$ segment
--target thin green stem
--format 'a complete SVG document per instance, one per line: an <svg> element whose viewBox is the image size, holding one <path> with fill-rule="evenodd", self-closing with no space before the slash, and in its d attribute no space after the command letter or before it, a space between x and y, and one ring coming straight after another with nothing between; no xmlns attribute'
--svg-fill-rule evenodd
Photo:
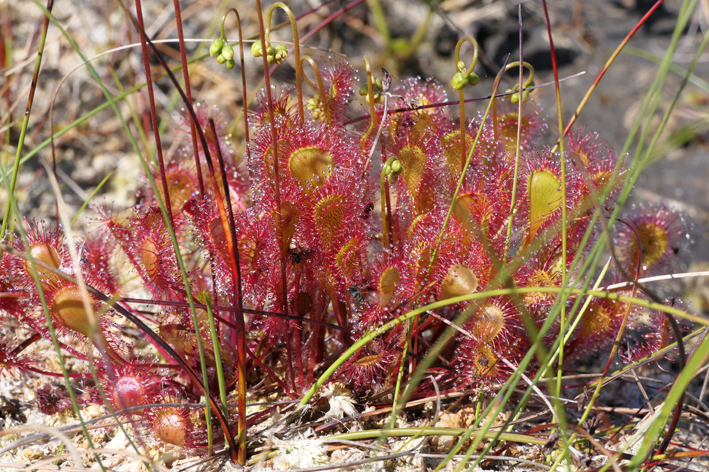
<svg viewBox="0 0 709 472"><path fill-rule="evenodd" d="M110 171L92 192L89 197L82 205L74 216L71 221L70 226L73 226L76 221L95 196L108 181L115 171L115 167L114 169Z"/></svg>
<svg viewBox="0 0 709 472"><path fill-rule="evenodd" d="M31 114L34 97L37 88L41 64L45 46L49 22L54 0L47 0L46 12L41 35L28 99L16 151L12 172L12 178L8 192L8 199L5 206L3 222L0 228L0 240L4 239L6 234L8 225L12 219L12 208L10 196L14 194L19 176L20 161ZM8 129L8 136L10 134Z"/></svg>
<svg viewBox="0 0 709 472"><path fill-rule="evenodd" d="M380 430L369 430L346 433L328 437L327 439L334 440L343 440L356 441L364 439L373 439L378 437L383 433L390 437L396 437L420 435L429 436L460 436L467 433L483 439L491 439L500 435L498 439L526 444L544 444L546 439L521 434L498 432L500 431L490 431L481 434L481 431L473 431L463 428L426 428L422 435L420 428L391 428Z"/></svg>
<svg viewBox="0 0 709 472"><path fill-rule="evenodd" d="M405 363L410 341L412 329L412 324L410 320L406 322L406 327L403 333L405 339L400 362L394 393L394 399L393 399L391 416L389 428L394 430L396 422L397 409L401 384L405 367ZM383 431L382 434L381 439L387 438Z"/></svg>
<svg viewBox="0 0 709 472"><path fill-rule="evenodd" d="M566 299L563 291L567 284L567 192L566 169L566 160L564 149L562 106L558 72L558 68L546 0L542 0L550 46L551 59L554 76L558 119L559 139L559 148L561 172L561 270L561 283L562 291L556 302L560 305L560 323L563 328L566 323ZM559 343L559 360L557 368L557 378L555 394L556 399L561 398L561 380L563 373L564 349L564 343ZM561 423L561 432L565 439L567 434L565 417L562 404L555 400L555 407ZM570 462L569 442L564 440L564 456ZM563 338L565 333L560 331L559 336Z"/></svg>

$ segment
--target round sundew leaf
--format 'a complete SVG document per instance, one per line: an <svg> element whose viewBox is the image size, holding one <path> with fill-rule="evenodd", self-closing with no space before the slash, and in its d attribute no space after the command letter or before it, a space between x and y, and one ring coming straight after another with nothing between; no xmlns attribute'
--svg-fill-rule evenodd
<svg viewBox="0 0 709 472"><path fill-rule="evenodd" d="M312 190L323 185L333 172L333 159L330 153L326 150L314 146L297 149L293 152L289 159L289 169L292 176L306 189Z"/></svg>
<svg viewBox="0 0 709 472"><path fill-rule="evenodd" d="M390 302L394 295L396 287L400 280L400 275L398 269L395 267L388 267L382 274L379 279L378 286L377 288L380 307L384 307Z"/></svg>
<svg viewBox="0 0 709 472"><path fill-rule="evenodd" d="M158 331L161 338L162 338L167 342L178 352L182 354L185 352L186 338L185 324L181 316L176 311L169 311L161 315Z"/></svg>
<svg viewBox="0 0 709 472"><path fill-rule="evenodd" d="M418 248L416 250L418 257L416 272L417 277L423 276L429 273L429 265L433 271L438 263L438 253L436 250L434 258L434 250L431 244L425 243Z"/></svg>
<svg viewBox="0 0 709 472"><path fill-rule="evenodd" d="M143 240L140 246L141 255L145 268L146 272L149 277L153 278L157 275L159 270L158 249L156 244L152 239L148 238L148 239Z"/></svg>
<svg viewBox="0 0 709 472"><path fill-rule="evenodd" d="M258 253L259 253L256 239L251 234L243 233L238 236L239 244L238 243L240 262L248 267L252 267L258 259Z"/></svg>
<svg viewBox="0 0 709 472"><path fill-rule="evenodd" d="M167 408L160 410L153 421L152 428L158 438L167 443L179 446L183 446L185 441L187 429L187 425L185 417L177 410L173 408Z"/></svg>
<svg viewBox="0 0 709 472"><path fill-rule="evenodd" d="M471 231L476 229L487 230L489 220L492 218L492 213L487 196L480 194L462 194L457 197L453 210L453 217Z"/></svg>
<svg viewBox="0 0 709 472"><path fill-rule="evenodd" d="M135 376L131 375L127 375L117 379L113 388L115 396L115 405L121 409L125 409L147 404L146 389L141 380Z"/></svg>
<svg viewBox="0 0 709 472"><path fill-rule="evenodd" d="M652 222L648 222L637 225L635 228L638 237L631 239L629 254L636 258L640 248L641 260L641 266L645 271L662 258L667 248L668 242L668 235L665 227ZM640 247L637 246L639 241Z"/></svg>
<svg viewBox="0 0 709 472"><path fill-rule="evenodd" d="M509 155L513 158L516 155L518 119L518 115L515 111L510 113L503 115L498 118L498 129L501 137L505 144L506 149ZM523 116L521 123L521 131L520 140L524 141L526 135L529 129L530 123L528 119Z"/></svg>
<svg viewBox="0 0 709 472"><path fill-rule="evenodd" d="M412 138L417 141L423 139L427 134L433 130L434 126L433 119L432 115L425 113L416 113L416 120L412 134Z"/></svg>
<svg viewBox="0 0 709 472"><path fill-rule="evenodd" d="M75 286L69 286L62 289L55 295L50 308L51 313L57 318L60 324L64 327L89 338L92 333L92 324L84 307L80 289ZM121 356L112 349L106 338L98 321L100 315L95 313L96 327L92 341L95 345L100 345L114 362L122 362Z"/></svg>
<svg viewBox="0 0 709 472"><path fill-rule="evenodd" d="M450 268L442 283L438 299L439 301L469 294L475 291L478 286L478 279L474 272L469 268L461 264L456 264Z"/></svg>
<svg viewBox="0 0 709 472"><path fill-rule="evenodd" d="M557 272L556 267L552 267L549 271L541 269L537 269L529 278L526 284L527 287L532 287L549 288L558 286L556 279L560 273L560 265ZM529 306L536 303L542 303L555 297L554 294L538 292L531 292L523 294L522 299L525 305Z"/></svg>
<svg viewBox="0 0 709 472"><path fill-rule="evenodd" d="M427 161L427 155L419 146L410 145L403 148L399 153L398 158L402 165L405 182L410 195L416 202Z"/></svg>
<svg viewBox="0 0 709 472"><path fill-rule="evenodd" d="M59 319L62 325L76 332L88 337L91 331L91 324L84 307L80 289L74 286L62 288L54 297L51 308L52 313Z"/></svg>
<svg viewBox="0 0 709 472"><path fill-rule="evenodd" d="M494 377L499 375L498 362L498 358L488 346L478 346L476 355L473 358L473 367L478 376Z"/></svg>
<svg viewBox="0 0 709 472"><path fill-rule="evenodd" d="M170 199L171 210L174 212L180 211L185 203L190 199L195 188L195 183L193 178L184 170L172 171L167 175L168 185L168 192ZM156 186L162 200L165 201L165 197L163 187L160 183Z"/></svg>
<svg viewBox="0 0 709 472"><path fill-rule="evenodd" d="M558 178L550 170L539 170L534 172L529 176L527 188L529 203L529 224L527 238L527 246L533 240L544 223L556 210L560 208L562 202L561 193L561 185Z"/></svg>
<svg viewBox="0 0 709 472"><path fill-rule="evenodd" d="M336 265L344 277L349 280L352 280L356 274L361 273L362 269L358 255L358 250L359 246L358 241L354 238L352 238L340 249L335 258Z"/></svg>
<svg viewBox="0 0 709 472"><path fill-rule="evenodd" d="M221 253L225 259L229 259L229 254L231 243L231 234L224 231L224 226L220 217L214 217L210 223L210 235L215 246Z"/></svg>
<svg viewBox="0 0 709 472"><path fill-rule="evenodd" d="M37 242L32 244L30 249L32 257L36 260L38 260L58 269L61 264L61 259L59 253L56 248L45 242ZM54 274L48 270L38 266L36 266L37 272L41 277L53 277ZM31 276L32 266L29 261L25 261L25 269Z"/></svg>
<svg viewBox="0 0 709 472"><path fill-rule="evenodd" d="M380 352L380 353L363 356L352 362L352 365L359 367L372 367L382 360L384 356L384 352Z"/></svg>
<svg viewBox="0 0 709 472"><path fill-rule="evenodd" d="M314 219L319 234L325 243L326 248L331 247L338 232L345 212L345 206L344 197L340 195L328 195L317 202L314 208Z"/></svg>
<svg viewBox="0 0 709 472"><path fill-rule="evenodd" d="M486 303L477 310L475 314L475 318L474 333L480 338L485 341L489 341L495 338L501 331L504 327L505 323L504 314L502 309L496 305L491 303Z"/></svg>
<svg viewBox="0 0 709 472"><path fill-rule="evenodd" d="M462 224L467 227L472 224L472 218L470 208L474 201L475 197L471 194L462 194L457 197L455 203L453 210L453 217Z"/></svg>
<svg viewBox="0 0 709 472"><path fill-rule="evenodd" d="M587 152L583 151L585 150L576 150L576 154L579 159L580 160L584 167L588 168L590 164L591 160Z"/></svg>
<svg viewBox="0 0 709 472"><path fill-rule="evenodd" d="M610 183L613 173L609 171L600 171L595 173L590 177L594 185L598 188L600 188L606 184Z"/></svg>
<svg viewBox="0 0 709 472"><path fill-rule="evenodd" d="M427 215L428 214L424 213L416 216L413 220L409 227L407 234L409 239L412 239L417 229L417 226L422 223Z"/></svg>
<svg viewBox="0 0 709 472"><path fill-rule="evenodd" d="M460 138L460 130L456 130L448 134L442 138L441 143L448 166L449 172L452 178L457 181L459 178L463 167L464 159L467 159L469 153L472 148L474 140L471 136L466 133L465 136L465 149L463 150L461 145L462 141Z"/></svg>
<svg viewBox="0 0 709 472"><path fill-rule="evenodd" d="M601 303L594 303L584 312L579 330L581 337L588 337L608 334L610 329L612 326L612 320L614 316L609 307Z"/></svg>

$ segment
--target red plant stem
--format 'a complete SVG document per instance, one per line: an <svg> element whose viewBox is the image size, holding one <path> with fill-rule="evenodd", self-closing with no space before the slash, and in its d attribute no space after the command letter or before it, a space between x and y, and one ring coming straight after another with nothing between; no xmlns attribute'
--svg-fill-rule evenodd
<svg viewBox="0 0 709 472"><path fill-rule="evenodd" d="M184 40L183 28L179 0L173 0L174 6L176 24L178 35L183 76L185 87L185 93L190 104L192 103L191 87L190 82L188 65ZM190 119L190 128L194 159L197 173L200 196L204 196L204 188L203 179L199 157L196 130L197 123Z"/></svg>
<svg viewBox="0 0 709 472"><path fill-rule="evenodd" d="M306 385L312 385L314 380L314 371L316 363L320 361L322 357L322 347L324 344L324 330L321 330L320 325L316 325L311 329L310 340L310 355L308 361L308 372ZM324 295L320 293L317 293L317 299L314 304L313 313L312 317L320 322L324 309L322 308Z"/></svg>
<svg viewBox="0 0 709 472"><path fill-rule="evenodd" d="M5 14L3 29L3 34L0 40L0 68L9 69L11 63L11 59L7 52L7 44L12 42L12 21L11 10L8 8ZM2 97L6 99L8 111L11 105L10 90L8 87L2 95Z"/></svg>
<svg viewBox="0 0 709 472"><path fill-rule="evenodd" d="M254 414L248 418L247 423L248 426L254 425L260 419L264 417L272 415L273 413L279 406L275 405L264 410Z"/></svg>
<svg viewBox="0 0 709 472"><path fill-rule="evenodd" d="M659 7L665 0L657 0L656 2L638 22L632 30L628 34L611 55L599 73L591 86L588 90L574 114L569 121L564 130L563 137L567 135L573 125L603 77L611 65L629 41L647 20ZM555 146L552 152L554 152L557 146Z"/></svg>
<svg viewBox="0 0 709 472"><path fill-rule="evenodd" d="M288 304L287 295L288 289L286 273L286 251L283 231L282 210L281 205L278 142L277 134L274 121L274 110L268 63L267 54L263 54L263 68L269 116L269 124L271 132L271 149L273 158L274 174L275 201L276 205L276 237L279 242L281 269L281 284L282 288L281 299L283 304L284 314L288 315ZM262 44L266 45L265 31L261 0L256 0L257 6L260 39ZM296 65L300 68L300 63Z"/></svg>
<svg viewBox="0 0 709 472"><path fill-rule="evenodd" d="M342 328L347 328L348 322L345 314L343 314L341 309L340 302L336 295L336 290L335 292L334 287L329 287L329 296L330 296L334 314L337 321L338 325L344 327ZM349 342L348 331L338 331L337 334L340 342L345 343Z"/></svg>
<svg viewBox="0 0 709 472"><path fill-rule="evenodd" d="M29 371L35 373L52 377L59 377L64 378L64 374L62 373L49 372L29 366L24 365L22 366L15 366L18 368L25 371ZM89 373L67 373L67 376L70 378L91 379L93 374Z"/></svg>
<svg viewBox="0 0 709 472"><path fill-rule="evenodd" d="M296 362L298 373L298 384L300 388L305 388L305 383L302 356L302 342L301 337L302 323L298 322L297 328L293 334L296 353ZM302 274L299 272L296 277L295 281L294 310L295 315L300 316L299 305L299 301L300 279Z"/></svg>
<svg viewBox="0 0 709 472"><path fill-rule="evenodd" d="M334 324L322 321L282 314L274 312L248 309L243 309L243 313L265 316L271 316L284 319L306 322L319 325L333 330L350 331L347 329ZM163 306L172 306L189 308L189 304L185 302L181 302L160 300L154 300L131 298L121 298L121 302L132 303L151 304ZM235 311L234 307L223 306L219 305L212 306L213 311ZM230 327L234 327L234 324L225 319L215 315L219 321ZM206 310L206 305L195 303L195 308Z"/></svg>
<svg viewBox="0 0 709 472"><path fill-rule="evenodd" d="M24 341L11 352L11 357L19 354L28 347L42 337L39 333L33 333L29 338Z"/></svg>
<svg viewBox="0 0 709 472"><path fill-rule="evenodd" d="M32 294L31 293L23 292L0 292L0 298L28 298L32 296Z"/></svg>
<svg viewBox="0 0 709 472"><path fill-rule="evenodd" d="M236 327L236 342L239 386L238 384L238 409L239 413L238 420L238 459L240 464L245 463L246 433L245 413L246 409L246 345L245 338L246 334L243 313L243 300L241 288L241 275L238 243L233 212L231 204L229 188L226 176L226 171L213 118L209 117L209 124L216 143L216 148L220 169L224 194L224 200L221 196L216 179L215 170L210 156L206 155L210 174L213 180L215 197L217 198L220 216L225 234L229 234L228 242L231 247L230 255L234 288L234 299L237 308L235 312L234 320ZM228 213L228 227L227 220L225 213Z"/></svg>
<svg viewBox="0 0 709 472"><path fill-rule="evenodd" d="M173 217L163 156L155 103L153 86L147 46L146 40L145 36L141 34L141 48L143 59L143 64L146 77L146 82L148 94L152 125L156 147L160 174L168 218L170 219L170 225L174 227ZM139 26L144 31L144 26L141 0L135 0L136 11L136 15Z"/></svg>
<svg viewBox="0 0 709 472"><path fill-rule="evenodd" d="M288 366L285 372L286 382L291 384L291 391L297 391L296 378L293 372L294 367L293 350L290 337L288 337L286 344L287 366Z"/></svg>

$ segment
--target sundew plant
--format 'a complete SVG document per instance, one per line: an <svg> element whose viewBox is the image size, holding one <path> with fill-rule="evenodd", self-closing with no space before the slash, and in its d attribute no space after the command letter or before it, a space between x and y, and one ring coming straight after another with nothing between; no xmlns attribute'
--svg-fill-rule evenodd
<svg viewBox="0 0 709 472"><path fill-rule="evenodd" d="M689 244L689 224L677 210L655 202L623 207L668 118L651 136L643 116L653 116L674 49L697 1L684 1L672 41L625 149L613 151L596 132L572 126L588 98L562 97L581 104L570 122L551 123L529 94L537 87L557 88L557 101L543 107L562 107L551 28L549 34L555 81L536 85L534 65L524 61L524 50L513 50L488 91L476 73L479 46L471 36L458 41L448 84L421 77L394 77L365 58L346 58L333 52L310 55L289 5L253 3L260 34L242 39L242 6L215 12L216 38L190 58L186 54L179 2L175 2L180 57L170 63L146 31L141 2L126 6L119 0L124 21L137 40L133 51L148 82L117 94L111 74L86 57L48 6L38 5L46 16L36 63L38 72L47 31L56 28L69 41L105 98L142 163L143 184L136 205L124 209L107 200L91 199L91 224L73 227L51 164L57 157L52 141L29 150L23 147L37 81L33 83L24 121L5 120L19 133L6 133L13 156L2 169L4 195L0 268L0 371L9 378L53 378L35 389L38 410L47 417L72 416L86 438L80 451L69 441L51 459L66 466L107 465L86 416L91 405L101 405L105 429L127 435L136 467L164 468L166 450L191 458L227 459L239 464L302 468L328 462L326 445L379 438L386 452L366 457L362 464L425 451L427 436L454 437L435 464L465 470L522 443L546 450L546 466L590 467L590 457L603 455L606 468L635 470L690 456L672 440L685 406L684 391L709 354L709 340L691 330L708 325L707 319L689 314L680 299L661 299L646 279L676 272ZM678 378L642 427L633 422L605 428L599 445L594 404L602 387L615 377L668 356L679 366ZM194 65L227 68L245 98L240 116L226 116L216 104L194 101L189 72ZM56 196L55 218L43 221L21 214L15 195L22 165L40 158ZM567 367L592 355L602 358L605 368L572 395L563 380ZM158 84L180 99L177 110L164 132L159 119L170 114L155 99ZM531 403L544 405L547 418L532 431L516 422ZM441 418L472 402L475 411L469 424L442 428ZM275 41L275 10L286 14L293 42ZM139 95L148 112L123 114L118 106L130 95ZM261 60L263 82L247 83L247 56ZM286 63L295 70L295 84L276 83L272 73ZM59 369L51 370L34 345L53 346ZM377 426L364 422L364 404L380 409ZM317 25L318 30L363 1L354 0ZM0 446L3 454L27 443L17 435ZM169 153L160 140L177 134L182 141ZM409 409L427 402L438 405L434 414ZM381 27L382 5L373 0L372 15ZM626 442L607 439L630 426ZM310 453L298 440L309 426ZM409 442L386 442L388 436L413 437ZM505 73L514 80L514 87L501 86Z"/></svg>

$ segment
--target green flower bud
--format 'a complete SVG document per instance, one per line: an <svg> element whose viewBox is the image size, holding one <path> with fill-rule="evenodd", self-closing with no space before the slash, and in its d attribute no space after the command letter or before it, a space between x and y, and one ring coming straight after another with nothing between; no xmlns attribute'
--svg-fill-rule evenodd
<svg viewBox="0 0 709 472"><path fill-rule="evenodd" d="M511 95L510 94L510 99L511 103L515 104L518 103L520 96L519 98L519 93L515 93Z"/></svg>
<svg viewBox="0 0 709 472"><path fill-rule="evenodd" d="M234 56L234 51L232 47L227 43L224 43L224 45L221 51L221 54L225 57L227 61L233 60Z"/></svg>
<svg viewBox="0 0 709 472"><path fill-rule="evenodd" d="M288 48L284 45L277 45L272 55L273 59L273 61L280 65L286 58L288 54Z"/></svg>
<svg viewBox="0 0 709 472"><path fill-rule="evenodd" d="M233 69L235 67L235 63L234 60L227 60L225 64L228 70L229 69Z"/></svg>
<svg viewBox="0 0 709 472"><path fill-rule="evenodd" d="M464 73L466 70L465 63L462 61L458 61L456 65L458 72Z"/></svg>
<svg viewBox="0 0 709 472"><path fill-rule="evenodd" d="M210 56L214 57L218 55L222 50L223 45L224 43L222 39L220 38L216 38L212 43L210 47Z"/></svg>
<svg viewBox="0 0 709 472"><path fill-rule="evenodd" d="M375 87L380 91L383 90L383 86L381 78L377 77L376 79L375 77L374 83Z"/></svg>
<svg viewBox="0 0 709 472"><path fill-rule="evenodd" d="M367 85L366 83L362 85L359 90L359 95L362 96L366 96L368 93L368 83Z"/></svg>
<svg viewBox="0 0 709 472"><path fill-rule="evenodd" d="M463 72L457 72L454 76L451 82L452 87L456 90L461 90L469 83L467 78Z"/></svg>
<svg viewBox="0 0 709 472"><path fill-rule="evenodd" d="M471 73L468 77L468 83L473 86L478 84L480 81L480 79L478 75L473 72L471 72Z"/></svg>
<svg viewBox="0 0 709 472"><path fill-rule="evenodd" d="M397 159L392 162L390 166L391 172L391 174L396 175L397 175L402 172L403 168L401 162Z"/></svg>
<svg viewBox="0 0 709 472"><path fill-rule="evenodd" d="M374 91L373 95L373 99L374 103L383 103L384 101L384 95L381 94L376 91ZM370 103L370 98L367 94L366 99L367 103Z"/></svg>
<svg viewBox="0 0 709 472"><path fill-rule="evenodd" d="M251 49L252 55L255 57L261 57L263 54L263 49L262 44L260 40L257 40L252 44Z"/></svg>
<svg viewBox="0 0 709 472"><path fill-rule="evenodd" d="M219 64L224 64L226 62L226 58L221 54L219 54L216 59Z"/></svg>

